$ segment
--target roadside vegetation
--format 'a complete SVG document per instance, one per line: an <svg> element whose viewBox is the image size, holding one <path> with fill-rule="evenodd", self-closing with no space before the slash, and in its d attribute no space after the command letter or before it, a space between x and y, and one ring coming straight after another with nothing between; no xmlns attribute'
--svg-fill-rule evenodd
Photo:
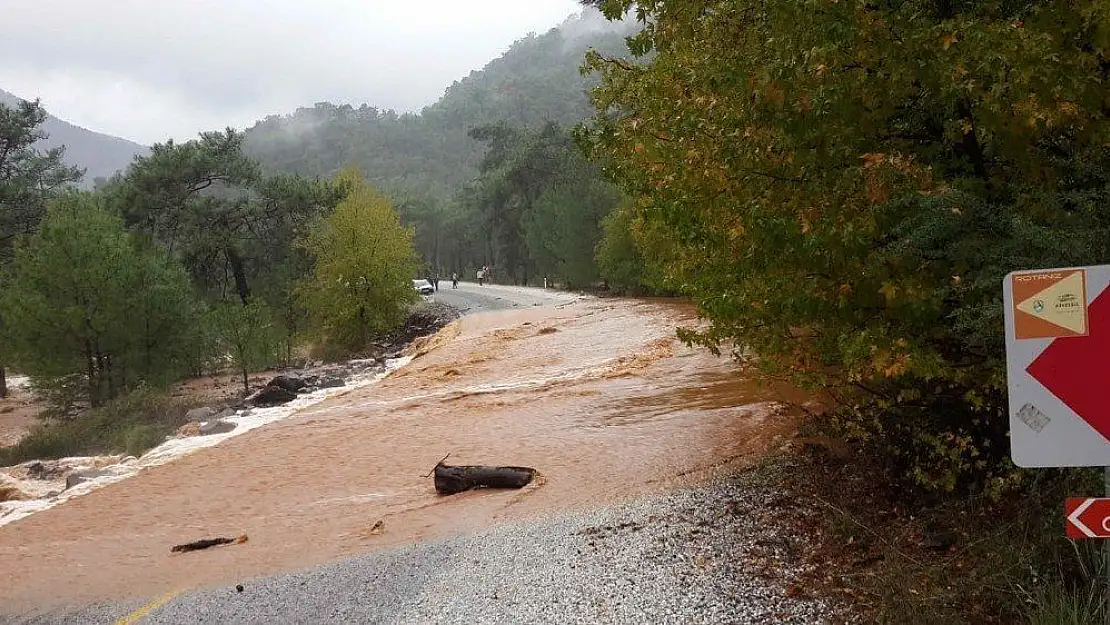
<svg viewBox="0 0 1110 625"><path fill-rule="evenodd" d="M45 113L35 101L15 109L0 107L0 364L29 376L39 395L51 404L43 423L15 447L0 451L0 463L90 453L141 453L175 430L185 410L165 389L188 377L230 370L240 374L244 394L250 391L248 374L288 360L309 342L337 356L363 351L372 339L396 329L415 297L410 281L417 267L411 232L402 227L390 200L369 188L354 169L332 180L263 175L257 163L243 154L241 134L231 131L204 134L194 141L161 143L111 180L102 180L94 191L78 191L71 186L82 174L62 165L63 150L42 153L34 148ZM349 332L351 309L360 311L368 322ZM333 283L340 278L359 287L336 294ZM362 250L360 257L332 257L332 250ZM0 376L0 397L8 391Z"/></svg>
<svg viewBox="0 0 1110 625"><path fill-rule="evenodd" d="M657 282L694 299L711 327L682 333L688 341L732 354L744 367L820 390L831 406L818 428L851 443L862 473L887 504L863 513L863 525L886 523L875 512L888 509L898 520L935 516L962 533L952 548L977 555L962 572L931 564L917 567L887 550L891 562L875 575L852 578L857 589L886 583L885 595L871 598L899 611L881 613L887 622L980 622L992 612L999 622L1060 622L1093 592L1099 576L1084 550L1062 538L1063 496L1097 493L1087 471L1020 471L1009 460L1001 280L1010 270L1110 263L1110 98L1110 7L1100 1L969 3L930 1L892 3L636 2L644 30L629 40L636 62L592 52L585 67L601 79L593 95L598 114L580 126L582 143L631 199L622 218L631 225L608 232L633 240L605 242L607 262L634 277L628 264L612 263L616 251L646 259ZM612 19L625 15L632 2L607 0L597 2Z"/></svg>

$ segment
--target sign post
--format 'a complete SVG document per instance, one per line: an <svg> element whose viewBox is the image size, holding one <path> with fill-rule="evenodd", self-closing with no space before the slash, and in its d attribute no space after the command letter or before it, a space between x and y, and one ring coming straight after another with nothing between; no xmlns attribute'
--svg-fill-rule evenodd
<svg viewBox="0 0 1110 625"><path fill-rule="evenodd" d="M1012 460L1021 468L1102 466L1104 473L1104 498L1069 499L1065 505L1067 535L1072 538L1110 538L1110 392L1110 282L1110 265L1012 272L1003 281ZM1102 544L1106 579L1105 622L1110 625L1110 541Z"/></svg>

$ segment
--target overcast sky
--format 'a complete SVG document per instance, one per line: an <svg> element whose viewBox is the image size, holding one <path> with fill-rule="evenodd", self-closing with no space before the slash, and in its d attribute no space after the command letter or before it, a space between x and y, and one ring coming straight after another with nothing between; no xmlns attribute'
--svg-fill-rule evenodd
<svg viewBox="0 0 1110 625"><path fill-rule="evenodd" d="M27 99L40 97L51 114L81 126L148 144L169 138L188 139L203 130L248 126L268 114L283 113L321 101L372 105L404 111L417 110L437 100L447 86L501 54L515 40L532 31L542 34L580 9L575 0L427 0L411 2L361 0L0 0L0 88Z"/></svg>

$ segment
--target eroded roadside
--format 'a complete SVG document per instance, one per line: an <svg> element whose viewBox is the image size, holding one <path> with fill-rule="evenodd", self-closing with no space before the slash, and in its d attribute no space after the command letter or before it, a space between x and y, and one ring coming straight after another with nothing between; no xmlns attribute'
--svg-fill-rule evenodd
<svg viewBox="0 0 1110 625"><path fill-rule="evenodd" d="M157 596L170 591L231 582L312 565L381 548L474 531L495 524L588 508L707 480L780 446L793 430L793 419L778 401L791 398L738 377L729 362L680 345L674 338L674 325L693 321L690 311L673 305L619 300L585 300L562 306L483 314L461 320L417 348L417 360L380 383L325 402L292 417L17 522L0 530L0 604L20 612L93 602ZM424 474L446 452L456 461L536 466L545 476L538 485L514 492L475 492L439 499ZM204 536L249 534L248 544L188 556L170 555L170 545ZM386 531L369 531L380 519Z"/></svg>

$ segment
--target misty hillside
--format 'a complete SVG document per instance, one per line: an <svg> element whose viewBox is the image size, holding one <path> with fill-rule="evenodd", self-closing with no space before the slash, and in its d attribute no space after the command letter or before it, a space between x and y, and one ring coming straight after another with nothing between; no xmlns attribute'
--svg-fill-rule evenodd
<svg viewBox="0 0 1110 625"><path fill-rule="evenodd" d="M87 169L82 185L90 186L97 177L107 177L128 166L136 155L148 153L148 148L128 140L96 132L74 125L49 115L41 128L49 137L36 145L44 150L61 145L66 146L65 159L67 164ZM0 89L0 103L12 107L18 105L22 98Z"/></svg>
<svg viewBox="0 0 1110 625"><path fill-rule="evenodd" d="M447 88L444 97L418 114L399 114L363 104L359 107L321 103L285 116L270 116L246 131L248 149L268 170L328 177L347 164L357 164L373 183L393 193L447 195L475 176L482 147L466 135L471 127L502 121L519 126L537 126L549 120L565 125L577 123L592 112L587 97L588 81L578 73L585 51L593 47L606 54L627 56L624 40L628 27L607 22L598 12L589 9L542 35L532 34L515 42L502 56Z"/></svg>

